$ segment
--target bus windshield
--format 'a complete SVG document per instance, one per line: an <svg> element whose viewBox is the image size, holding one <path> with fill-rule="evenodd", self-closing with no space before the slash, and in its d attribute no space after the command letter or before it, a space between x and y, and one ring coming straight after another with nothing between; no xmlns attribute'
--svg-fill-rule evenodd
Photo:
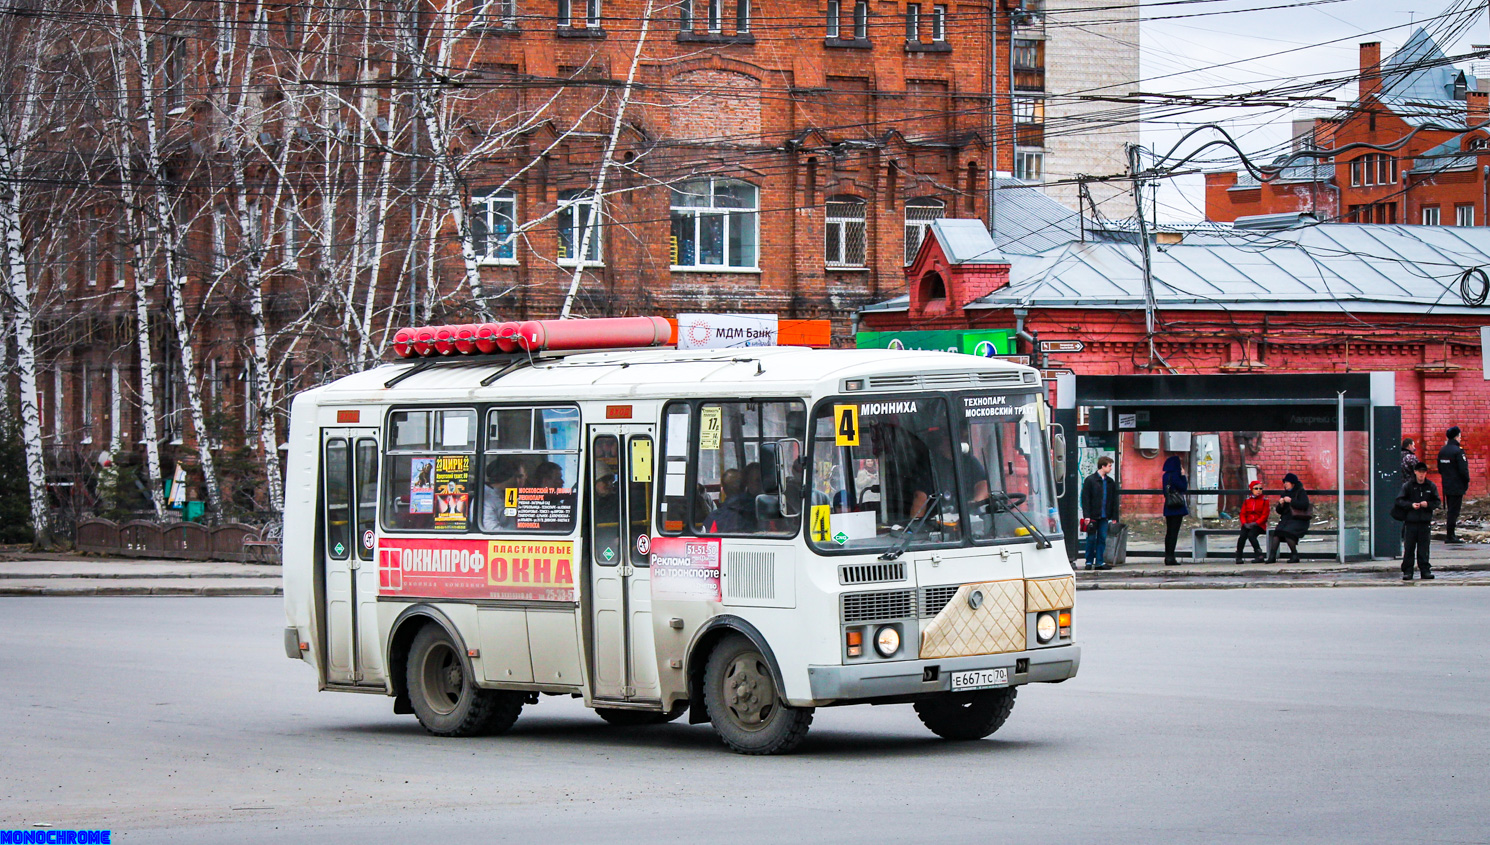
<svg viewBox="0 0 1490 845"><path fill-rule="evenodd" d="M880 551L899 543L910 532L910 547L1035 538L1058 530L1036 394L967 393L951 396L881 397L830 402L821 406L813 424L810 541L820 550Z"/></svg>

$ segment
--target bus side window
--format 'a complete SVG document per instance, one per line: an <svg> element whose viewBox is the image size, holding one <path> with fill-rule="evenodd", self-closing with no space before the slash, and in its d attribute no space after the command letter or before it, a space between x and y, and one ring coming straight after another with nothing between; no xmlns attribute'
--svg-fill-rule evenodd
<svg viewBox="0 0 1490 845"><path fill-rule="evenodd" d="M472 525L474 470L477 432L475 411L467 409L398 411L390 414L388 449L384 461L384 523L386 528L397 530L465 531Z"/></svg>
<svg viewBox="0 0 1490 845"><path fill-rule="evenodd" d="M663 494L659 499L658 526L661 534L674 535L681 534L687 524L689 500L687 493L688 462L690 449L691 409L686 402L671 402L664 412L664 427L662 438L664 452L661 463ZM705 496L698 506L711 509L712 504Z"/></svg>

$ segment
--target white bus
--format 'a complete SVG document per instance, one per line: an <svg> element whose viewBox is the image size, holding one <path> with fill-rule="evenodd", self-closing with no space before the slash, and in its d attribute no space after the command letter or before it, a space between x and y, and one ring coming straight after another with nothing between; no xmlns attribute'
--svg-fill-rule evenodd
<svg viewBox="0 0 1490 845"><path fill-rule="evenodd" d="M1005 723L1021 684L1061 682L1076 675L1081 654L1073 638L1074 578L1059 537L1049 415L1036 369L940 352L759 347L700 351L582 348L637 341L609 320L524 324L563 342L518 339L516 352L483 354L472 343L400 342L399 354L430 355L353 375L296 396L291 413L283 547L287 655L312 665L321 689L392 696L395 713L413 713L428 732L444 737L503 732L543 694L574 696L616 725L707 721L734 752L785 753L803 740L817 707L859 703L910 703L925 726L946 739L982 739Z"/></svg>

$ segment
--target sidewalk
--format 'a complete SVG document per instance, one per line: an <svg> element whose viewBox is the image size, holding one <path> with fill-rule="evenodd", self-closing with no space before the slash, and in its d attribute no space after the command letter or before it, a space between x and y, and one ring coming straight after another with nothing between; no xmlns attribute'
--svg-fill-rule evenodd
<svg viewBox="0 0 1490 845"><path fill-rule="evenodd" d="M1085 571L1081 559L1074 561L1078 590L1111 589L1202 589L1324 587L1490 585L1490 544L1472 543L1451 546L1435 540L1429 552L1435 579L1431 582L1414 581L1410 584L1401 580L1400 559L1345 563L1305 560L1298 564L1259 564L1246 559L1238 566L1230 555L1210 555L1205 563L1196 563L1184 558L1180 566L1165 567L1160 558L1130 558L1126 564L1104 571Z"/></svg>
<svg viewBox="0 0 1490 845"><path fill-rule="evenodd" d="M39 554L13 553L0 556L0 596L265 596L282 594L281 566L222 562L106 558L64 553Z"/></svg>

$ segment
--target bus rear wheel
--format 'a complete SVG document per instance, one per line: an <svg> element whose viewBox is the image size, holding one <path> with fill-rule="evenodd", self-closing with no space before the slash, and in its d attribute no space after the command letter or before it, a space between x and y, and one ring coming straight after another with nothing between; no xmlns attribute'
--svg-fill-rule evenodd
<svg viewBox="0 0 1490 845"><path fill-rule="evenodd" d="M719 644L709 656L704 676L704 703L714 729L726 746L737 753L752 755L769 755L789 752L797 747L805 737L813 719L813 709L789 707L782 702L768 662L753 643L743 637L732 636Z"/></svg>
<svg viewBox="0 0 1490 845"><path fill-rule="evenodd" d="M595 711L598 716L611 725L623 727L630 727L665 724L674 720L681 714L682 710L674 713L614 708L596 707Z"/></svg>
<svg viewBox="0 0 1490 845"><path fill-rule="evenodd" d="M439 625L429 624L419 631L411 645L406 666L406 679L410 702L417 718L426 731L437 736L457 737L504 733L513 726L525 702L523 693L482 689L477 686L451 637Z"/></svg>
<svg viewBox="0 0 1490 845"><path fill-rule="evenodd" d="M914 709L923 724L935 734L945 739L962 741L982 739L997 731L1005 722L1011 713L1017 693L1016 687L961 693L949 693L915 703Z"/></svg>

